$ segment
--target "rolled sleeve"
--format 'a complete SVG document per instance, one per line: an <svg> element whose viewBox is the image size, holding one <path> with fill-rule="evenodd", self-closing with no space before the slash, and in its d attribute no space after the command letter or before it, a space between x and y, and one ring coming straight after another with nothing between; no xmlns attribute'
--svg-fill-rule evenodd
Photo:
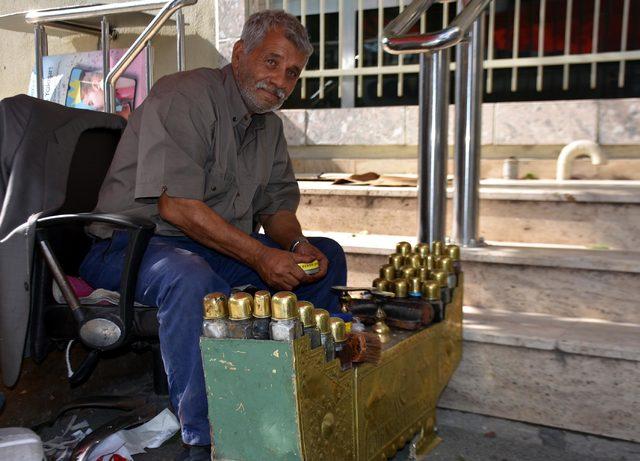
<svg viewBox="0 0 640 461"><path fill-rule="evenodd" d="M264 202L266 205L259 210L257 210L259 215L271 215L282 210L296 212L300 201L300 191L296 180L283 131L280 124L273 166L268 183L264 192L265 198Z"/></svg>
<svg viewBox="0 0 640 461"><path fill-rule="evenodd" d="M173 197L203 200L205 187L205 166L208 154L211 150L213 126L216 122L212 114L205 114L196 100L183 92L175 91L166 91L159 94L151 95L145 102L139 128L138 160L136 173L135 200L144 203L154 203L163 192Z"/></svg>

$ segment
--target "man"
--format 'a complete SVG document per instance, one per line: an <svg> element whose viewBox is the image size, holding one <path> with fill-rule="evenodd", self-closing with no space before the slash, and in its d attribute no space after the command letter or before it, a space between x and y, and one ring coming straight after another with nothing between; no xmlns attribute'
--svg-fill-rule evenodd
<svg viewBox="0 0 640 461"><path fill-rule="evenodd" d="M206 397L198 341L202 327L202 297L213 290L229 294L231 287L249 284L273 290L293 290L300 299L309 300L319 307L337 310L337 298L329 287L346 282L346 265L343 251L335 241L321 238L305 239L295 215L300 193L292 170L280 119L273 113L291 93L312 50L305 29L296 18L282 11L266 11L252 15L244 26L241 39L234 45L232 63L220 70L200 69L170 75L159 80L141 106L132 115L100 193L97 210L147 217L158 225L147 250L139 274L136 301L158 307L160 346L168 379L172 406L177 410L189 459L206 459L210 442ZM90 231L102 239L95 243L82 265L81 274L92 285L113 289L118 288L127 235L95 226ZM305 274L297 264L318 259L321 271L312 277ZM259 223L267 235L253 233Z"/></svg>

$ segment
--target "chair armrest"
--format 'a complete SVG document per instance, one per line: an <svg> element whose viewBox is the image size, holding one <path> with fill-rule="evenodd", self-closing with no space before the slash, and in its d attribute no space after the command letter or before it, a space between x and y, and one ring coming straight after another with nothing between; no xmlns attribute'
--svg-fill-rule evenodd
<svg viewBox="0 0 640 461"><path fill-rule="evenodd" d="M138 271L144 254L149 241L154 234L155 224L146 219L116 214L84 213L75 214L55 215L37 219L37 229L42 230L50 229L71 224L84 225L97 222L109 224L125 229L128 235L128 244L120 284L119 316L123 326L123 330L120 340L107 349L113 349L121 346L127 339L131 331L134 317L133 310Z"/></svg>

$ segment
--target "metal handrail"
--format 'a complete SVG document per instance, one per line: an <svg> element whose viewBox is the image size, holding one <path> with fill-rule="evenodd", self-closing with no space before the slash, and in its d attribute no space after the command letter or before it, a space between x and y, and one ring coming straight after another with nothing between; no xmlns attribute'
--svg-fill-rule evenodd
<svg viewBox="0 0 640 461"><path fill-rule="evenodd" d="M137 0L135 1L111 4L81 6L77 7L44 11L33 11L26 14L25 17L26 22L33 24L44 23L58 21L66 21L106 16L111 14L139 12L161 8L167 4L167 0ZM190 4L196 3L194 1Z"/></svg>
<svg viewBox="0 0 640 461"><path fill-rule="evenodd" d="M436 0L415 0L397 17L384 29L382 43L384 50L391 54L406 54L432 52L452 47L461 42L472 25L492 0L473 0L466 5L449 26L437 32L414 35L402 35L412 27L419 18Z"/></svg>
<svg viewBox="0 0 640 461"><path fill-rule="evenodd" d="M133 43L126 52L109 72L105 81L105 99L107 103L107 111L112 113L115 109L115 82L125 71L131 63L145 47L150 40L170 17L175 12L185 6L189 6L197 3L197 0L173 0L165 5ZM184 21L179 21L180 24L184 27ZM151 3L165 3L163 2L148 2ZM178 61L184 60L179 56Z"/></svg>

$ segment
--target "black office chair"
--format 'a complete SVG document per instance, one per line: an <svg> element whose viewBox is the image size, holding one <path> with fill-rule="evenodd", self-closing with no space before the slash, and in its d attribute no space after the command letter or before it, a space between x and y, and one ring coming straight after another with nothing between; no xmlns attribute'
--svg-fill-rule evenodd
<svg viewBox="0 0 640 461"><path fill-rule="evenodd" d="M157 396L168 394L166 378L159 350L157 312L156 307L134 307L134 296L138 269L148 242L152 235L155 227L150 221L123 216L91 213L97 202L99 191L112 159L121 134L119 130L101 129L89 129L82 133L75 148L68 178L65 200L57 214L39 219L36 226L36 243L32 281L32 305L30 325L30 350L35 362L42 362L53 346L67 343L72 340L80 340L90 351L69 379L74 387L86 380L95 368L101 353L130 347L149 348L153 351L154 392ZM65 276L78 274L78 269L92 242L83 227L92 222L108 223L129 233L129 241L120 288L119 306L95 305L81 305ZM117 408L131 412L110 422L86 438L76 450L75 454L87 452L104 437L122 428L137 424L155 415L158 402L147 396L133 398L126 396L86 398L72 402L59 410L54 420L70 409L81 407L100 407ZM66 301L63 305L55 301L52 290L52 280L57 282Z"/></svg>

